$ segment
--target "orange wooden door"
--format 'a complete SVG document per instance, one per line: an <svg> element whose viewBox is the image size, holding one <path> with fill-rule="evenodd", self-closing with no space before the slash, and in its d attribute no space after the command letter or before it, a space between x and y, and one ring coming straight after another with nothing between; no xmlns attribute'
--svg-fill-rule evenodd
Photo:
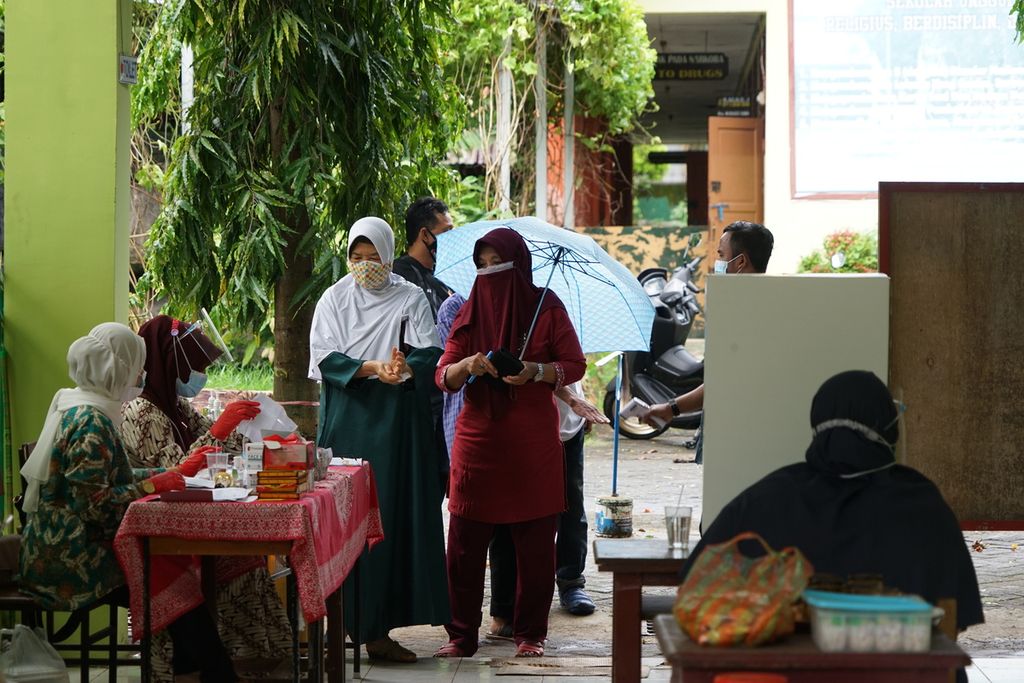
<svg viewBox="0 0 1024 683"><path fill-rule="evenodd" d="M764 171L764 118L711 116L708 120L708 182L709 258L705 260L709 271L713 269L714 255L724 227L734 221L743 220L763 223L764 203L763 197Z"/></svg>

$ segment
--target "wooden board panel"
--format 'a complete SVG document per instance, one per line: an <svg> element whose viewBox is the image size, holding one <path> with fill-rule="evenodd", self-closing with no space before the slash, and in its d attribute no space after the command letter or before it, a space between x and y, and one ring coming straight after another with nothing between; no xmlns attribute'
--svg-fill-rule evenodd
<svg viewBox="0 0 1024 683"><path fill-rule="evenodd" d="M891 305L890 388L907 404L900 455L937 484L965 527L1024 528L1024 309L1024 184L915 184L883 183L880 188L880 244L883 269L891 275Z"/></svg>

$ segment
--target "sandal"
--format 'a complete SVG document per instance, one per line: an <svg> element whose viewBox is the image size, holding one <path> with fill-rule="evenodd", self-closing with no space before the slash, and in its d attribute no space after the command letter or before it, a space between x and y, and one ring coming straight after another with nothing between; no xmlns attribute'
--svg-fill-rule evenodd
<svg viewBox="0 0 1024 683"><path fill-rule="evenodd" d="M489 640L513 641L513 628L511 623L505 623L496 631L491 631L486 633L484 637Z"/></svg>
<svg viewBox="0 0 1024 683"><path fill-rule="evenodd" d="M416 654L410 650L404 647L389 637L387 637L373 643L366 644L366 651L370 660L379 661L385 661L397 663L415 663L418 659Z"/></svg>
<svg viewBox="0 0 1024 683"><path fill-rule="evenodd" d="M453 641L450 641L443 646L434 653L433 657L438 658L461 658L469 656Z"/></svg>
<svg viewBox="0 0 1024 683"><path fill-rule="evenodd" d="M516 657L525 658L542 657L544 654L544 646L542 642L532 641L522 641L517 647Z"/></svg>

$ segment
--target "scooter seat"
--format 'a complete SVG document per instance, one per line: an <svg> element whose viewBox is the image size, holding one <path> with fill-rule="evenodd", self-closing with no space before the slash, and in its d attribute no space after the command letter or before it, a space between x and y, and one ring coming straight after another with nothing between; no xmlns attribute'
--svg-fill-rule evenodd
<svg viewBox="0 0 1024 683"><path fill-rule="evenodd" d="M703 362L697 359L682 346L676 346L663 353L655 362L655 367L662 372L679 379L690 377L702 371L703 367Z"/></svg>
<svg viewBox="0 0 1024 683"><path fill-rule="evenodd" d="M651 405L668 402L675 396L671 389L652 377L642 374L638 374L632 378L632 393L646 402Z"/></svg>

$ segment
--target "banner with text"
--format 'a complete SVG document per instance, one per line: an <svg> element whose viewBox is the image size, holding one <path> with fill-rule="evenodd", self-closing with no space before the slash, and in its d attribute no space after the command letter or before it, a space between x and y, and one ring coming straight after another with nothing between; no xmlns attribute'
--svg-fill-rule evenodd
<svg viewBox="0 0 1024 683"><path fill-rule="evenodd" d="M793 53L794 195L801 196L836 193L875 193L879 181L1024 181L1020 168L1024 153L1024 45L1016 43L1011 0L793 0Z"/></svg>

